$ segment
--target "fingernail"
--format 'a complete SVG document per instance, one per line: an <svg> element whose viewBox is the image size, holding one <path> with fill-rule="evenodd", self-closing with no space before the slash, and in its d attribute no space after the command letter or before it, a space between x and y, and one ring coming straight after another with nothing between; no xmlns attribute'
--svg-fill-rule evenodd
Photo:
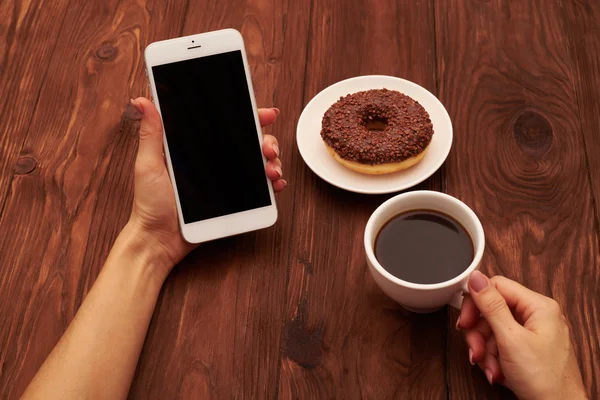
<svg viewBox="0 0 600 400"><path fill-rule="evenodd" d="M485 369L485 374L490 385L493 385L493 375L491 370L489 369Z"/></svg>
<svg viewBox="0 0 600 400"><path fill-rule="evenodd" d="M136 99L130 99L130 104L141 114L145 113L144 112L143 107L140 102Z"/></svg>
<svg viewBox="0 0 600 400"><path fill-rule="evenodd" d="M471 274L469 279L469 283L472 289L477 293L478 293L485 289L488 285L488 280L486 276L482 273L481 272L476 270Z"/></svg>
<svg viewBox="0 0 600 400"><path fill-rule="evenodd" d="M474 362L473 359L473 351L470 347L469 349L469 361L472 366L476 364Z"/></svg>
<svg viewBox="0 0 600 400"><path fill-rule="evenodd" d="M283 185L284 187L287 186L287 181L285 180L281 180L282 183L283 181Z"/></svg>
<svg viewBox="0 0 600 400"><path fill-rule="evenodd" d="M281 178L283 174L282 170L278 165L277 167L276 165L275 170L277 173L279 178Z"/></svg>
<svg viewBox="0 0 600 400"><path fill-rule="evenodd" d="M455 330L460 330L460 316L459 316L456 322L455 328L457 329Z"/></svg>
<svg viewBox="0 0 600 400"><path fill-rule="evenodd" d="M279 157L279 152L280 152L279 148L277 144L273 144L273 146L272 146L275 153L276 157Z"/></svg>
<svg viewBox="0 0 600 400"><path fill-rule="evenodd" d="M280 110L277 108L271 108L276 114L278 116L280 114Z"/></svg>

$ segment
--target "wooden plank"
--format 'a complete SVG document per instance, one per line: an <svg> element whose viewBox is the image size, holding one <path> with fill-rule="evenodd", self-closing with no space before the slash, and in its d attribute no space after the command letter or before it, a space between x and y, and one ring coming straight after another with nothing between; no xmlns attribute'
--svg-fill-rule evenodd
<svg viewBox="0 0 600 400"><path fill-rule="evenodd" d="M354 194L335 188L316 177L295 153L296 195L291 253L281 376L279 394L281 398L444 398L446 390L444 368L446 323L444 311L429 315L411 315L382 293L374 283L367 268L363 247L363 231L368 218L375 208L390 196L370 196ZM386 74L406 78L422 85L435 93L434 25L432 3L428 1L356 0L341 2L324 2L314 0L312 6L307 77L304 104L325 87L345 78L368 74ZM440 174L420 186L438 190L442 187Z"/></svg>
<svg viewBox="0 0 600 400"><path fill-rule="evenodd" d="M17 176L13 181L0 222L0 231L12 233L0 237L0 250L5 268L0 271L0 312L3 327L0 331L0 357L2 368L0 391L4 398L17 398L66 328L98 272L115 237L129 214L131 195L131 169L136 143L135 115L124 108L130 97L144 92L146 84L140 50L153 38L178 34L185 5L175 1L168 4L157 1L112 0L104 2L74 2L67 12L48 71L39 95L39 102L23 147L23 154L37 159L37 168L30 174ZM170 20L171 24L158 24L158 18ZM42 8L50 14L54 8L48 5Z"/></svg>
<svg viewBox="0 0 600 400"><path fill-rule="evenodd" d="M291 187L277 197L279 220L273 228L222 240L203 245L174 270L166 283L153 320L130 395L134 398L276 398L279 375L279 353L286 288L294 199L294 184L292 179ZM280 118L273 127L264 130L278 136L283 158L284 175L292 170L295 151L295 117L300 114L308 29L309 3L301 1L274 1L255 0L245 2L190 0L183 35L230 27L240 30L244 36L258 104L263 107L278 106L281 110Z"/></svg>
<svg viewBox="0 0 600 400"><path fill-rule="evenodd" d="M16 164L34 111L39 98L40 89L43 84L68 4L69 0L52 1L48 0L36 0L32 1L0 1L0 13L4 21L0 24L0 114L0 184L0 216L1 216L10 185L17 168ZM51 8L51 12L43 11Z"/></svg>
<svg viewBox="0 0 600 400"><path fill-rule="evenodd" d="M585 144L591 187L594 195L596 215L600 220L600 159L597 155L600 149L600 99L598 95L600 84L600 7L599 2L573 1L561 3L564 10L564 14L569 46L574 65L574 74L581 129Z"/></svg>
<svg viewBox="0 0 600 400"><path fill-rule="evenodd" d="M598 94L600 90L600 3L593 1L570 1L559 3L564 10L565 28L568 34L568 41L573 64L574 83L578 108L578 119L584 144L590 184L592 191L596 222L595 228L596 236L600 235L600 156L600 98ZM600 365L597 361L600 357L600 348L596 340L595 352L590 354L583 354L584 358L582 364L585 383L592 398L595 396L600 397ZM592 292L591 308L596 311L586 315L587 330L598 333L600 329L600 306L596 289L595 298ZM590 280L591 287L600 288L600 273L586 277ZM581 297L581 301L585 301L585 297Z"/></svg>
<svg viewBox="0 0 600 400"><path fill-rule="evenodd" d="M456 134L453 149L447 163L447 183L449 193L465 201L481 218L487 236L487 247L481 268L490 275L503 274L559 301L569 322L588 392L596 394L599 376L596 363L599 355L598 318L600 303L597 293L600 272L592 195L586 164L586 155L578 115L575 77L567 43L560 1L530 0L515 2L444 1L436 4L439 95L451 114ZM469 366L460 334L452 330L448 340L448 389L451 398L500 398L508 393L497 387L490 387L480 370Z"/></svg>

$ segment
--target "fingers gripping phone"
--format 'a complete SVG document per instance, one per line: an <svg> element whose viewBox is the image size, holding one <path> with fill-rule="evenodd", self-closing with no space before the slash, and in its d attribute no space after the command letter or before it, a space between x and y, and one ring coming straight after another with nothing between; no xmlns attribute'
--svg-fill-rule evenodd
<svg viewBox="0 0 600 400"><path fill-rule="evenodd" d="M145 50L145 61L153 100L163 120L165 157L175 194L181 231L185 241L197 243L272 226L278 217L272 185L265 172L265 160L262 154L262 133L242 36L237 30L228 29L152 43Z"/></svg>

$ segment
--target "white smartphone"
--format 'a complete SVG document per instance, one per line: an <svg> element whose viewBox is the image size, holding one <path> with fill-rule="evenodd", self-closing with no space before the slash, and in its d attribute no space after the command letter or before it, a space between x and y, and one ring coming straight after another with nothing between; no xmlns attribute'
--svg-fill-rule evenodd
<svg viewBox="0 0 600 400"><path fill-rule="evenodd" d="M154 103L160 112L163 123L165 156L175 194L181 231L185 241L197 243L268 227L274 224L277 218L277 210L272 185L265 172L266 161L262 153L262 134L242 35L234 29L228 29L152 43L145 50L145 61Z"/></svg>

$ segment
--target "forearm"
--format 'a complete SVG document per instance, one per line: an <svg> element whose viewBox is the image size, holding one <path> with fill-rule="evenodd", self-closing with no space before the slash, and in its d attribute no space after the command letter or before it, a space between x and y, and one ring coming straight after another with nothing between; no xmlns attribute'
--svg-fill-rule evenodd
<svg viewBox="0 0 600 400"><path fill-rule="evenodd" d="M127 396L160 289L167 270L153 254L152 244L144 241L131 226L127 226L119 236L102 270L66 332L49 356L27 389L23 398L66 399L96 398L119 399Z"/></svg>

